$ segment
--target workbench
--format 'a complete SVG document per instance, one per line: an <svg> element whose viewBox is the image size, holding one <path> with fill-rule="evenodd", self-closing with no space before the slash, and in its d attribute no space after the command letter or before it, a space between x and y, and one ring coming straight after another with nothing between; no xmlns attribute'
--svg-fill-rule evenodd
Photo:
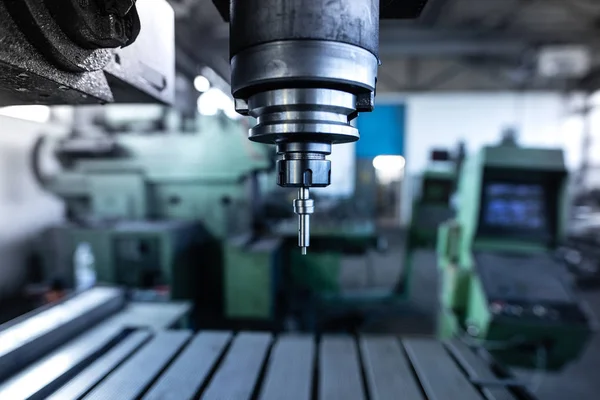
<svg viewBox="0 0 600 400"><path fill-rule="evenodd" d="M338 399L481 400L533 399L522 385L514 380L481 349L471 349L458 340L442 342L426 337L399 338L393 335L315 335L287 333L210 331L193 332L180 327L191 309L189 303L133 303L127 301L123 291L113 288L96 288L24 316L0 327L0 399L43 399L64 400L85 398L98 400L159 399L163 400L206 399L258 399L279 400Z"/></svg>
<svg viewBox="0 0 600 400"><path fill-rule="evenodd" d="M496 382L498 378L483 359L459 342L442 343L430 338L407 338L401 340L392 336L324 336L316 340L313 336L285 334L275 337L268 333L252 332L237 333L208 331L195 334L185 330L166 330L162 331L136 330L116 338L99 329L60 349L44 362L35 364L0 386L0 399L43 399L64 400L85 398L97 400L116 399L145 399L178 400L198 398L207 399L266 399L270 400L339 399L482 400L534 399L523 388L512 391ZM86 352L89 356L78 358L72 355ZM480 390L472 381L480 381L483 385Z"/></svg>

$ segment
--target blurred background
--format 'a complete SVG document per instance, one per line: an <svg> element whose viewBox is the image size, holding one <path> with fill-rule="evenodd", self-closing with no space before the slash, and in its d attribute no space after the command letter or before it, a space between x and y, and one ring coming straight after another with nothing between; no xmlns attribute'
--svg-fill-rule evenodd
<svg viewBox="0 0 600 400"><path fill-rule="evenodd" d="M230 85L229 27L210 0L170 0L175 22L174 106L149 104L71 105L9 105L0 109L0 323L99 284L127 288L128 298L142 302L188 301L191 305L190 324L195 329L215 329L425 335L443 340L459 336L485 347L520 379L536 381L534 394L541 399L595 399L600 388L596 373L600 357L600 340L593 335L600 310L600 46L600 1L585 0L429 0L418 19L380 21L380 59L374 112L360 114L353 124L360 130L359 142L333 146L331 186L312 190L318 208L312 219L309 254L303 257L297 247L297 219L292 206L295 190L276 186L275 148L246 140L252 120L237 113Z"/></svg>

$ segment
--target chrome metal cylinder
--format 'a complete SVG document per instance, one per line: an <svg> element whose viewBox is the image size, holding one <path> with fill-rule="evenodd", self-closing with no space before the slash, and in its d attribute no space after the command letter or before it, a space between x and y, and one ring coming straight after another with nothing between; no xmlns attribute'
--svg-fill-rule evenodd
<svg viewBox="0 0 600 400"><path fill-rule="evenodd" d="M264 92L252 96L249 101L249 114L257 118L257 125L250 129L249 139L257 142L277 144L277 152L282 158L277 162L278 170L278 185L285 187L325 187L330 184L331 164L325 157L331 153L331 143L344 143L358 140L358 131L351 123L352 115L356 113L356 96L342 91L329 89L306 89L281 89Z"/></svg>
<svg viewBox="0 0 600 400"><path fill-rule="evenodd" d="M334 40L276 40L244 48L232 56L232 92L235 98L238 112L255 117L257 122L249 131L250 140L261 143L276 144L281 158L278 163L278 185L286 187L324 187L330 185L331 164L325 157L331 153L331 144L354 142L359 139L359 133L352 123L360 111L372 111L379 61L372 52L358 45ZM311 146L328 146L327 151L312 151ZM288 147L302 145L306 147L298 152Z"/></svg>
<svg viewBox="0 0 600 400"><path fill-rule="evenodd" d="M232 92L235 98L242 99L248 98L252 94L275 88L335 88L355 94L370 93L375 90L379 60L374 54L362 48L350 44L325 40L283 40L258 45L245 50L233 56L231 60L232 74Z"/></svg>
<svg viewBox="0 0 600 400"><path fill-rule="evenodd" d="M280 40L333 40L339 42L351 44L369 51L377 56L379 44L379 35L380 13L379 0L230 0L231 38L230 48L233 56L245 49L264 43L268 43Z"/></svg>
<svg viewBox="0 0 600 400"><path fill-rule="evenodd" d="M299 221L298 236L298 245L302 250L302 254L306 255L306 250L310 245L310 215L314 213L314 200L310 199L309 188L305 187L298 188L298 199L294 199L294 211L298 216Z"/></svg>
<svg viewBox="0 0 600 400"><path fill-rule="evenodd" d="M231 0L231 84L237 112L255 117L257 122L248 132L251 141L276 145L279 156L277 182L281 186L299 188L299 197L294 203L294 210L299 216L299 245L305 253L309 243L310 214L314 212L314 201L308 198L308 188L329 186L331 179L331 162L325 158L331 153L331 144L352 142L359 139L359 133L352 123L360 112L368 112L373 110L378 66L379 0Z"/></svg>
<svg viewBox="0 0 600 400"><path fill-rule="evenodd" d="M360 111L370 111L373 107L373 100L376 82L378 59L373 53L355 45L333 41L317 40L288 40L265 43L245 49L232 57L232 88L238 111L256 118L257 124L249 130L249 140L276 145L282 158L278 163L278 184L285 187L312 186L324 187L330 184L330 162L323 156L331 153L331 144L354 142L359 139L359 133L352 123ZM289 151L286 146L293 144L297 146L302 143L309 147L313 145L329 146L328 151Z"/></svg>
<svg viewBox="0 0 600 400"><path fill-rule="evenodd" d="M258 142L276 144L290 142L345 143L359 140L358 130L350 124L356 115L356 95L338 90L318 88L294 88L270 90L250 96L248 103L248 114L257 119L257 124L250 129L249 136L250 140Z"/></svg>
<svg viewBox="0 0 600 400"><path fill-rule="evenodd" d="M278 185L285 187L327 187L331 182L331 162L325 158L331 153L331 144L308 142L294 142L292 143L284 143L277 145L277 153L282 157L277 162L278 175L277 180Z"/></svg>

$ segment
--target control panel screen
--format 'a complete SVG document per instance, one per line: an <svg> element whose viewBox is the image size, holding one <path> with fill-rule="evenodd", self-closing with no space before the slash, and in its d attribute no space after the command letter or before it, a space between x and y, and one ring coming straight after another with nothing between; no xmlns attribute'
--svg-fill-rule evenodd
<svg viewBox="0 0 600 400"><path fill-rule="evenodd" d="M490 228L533 231L546 231L548 227L544 186L532 184L518 184L490 182L485 186L484 193L485 198L482 219L483 224Z"/></svg>

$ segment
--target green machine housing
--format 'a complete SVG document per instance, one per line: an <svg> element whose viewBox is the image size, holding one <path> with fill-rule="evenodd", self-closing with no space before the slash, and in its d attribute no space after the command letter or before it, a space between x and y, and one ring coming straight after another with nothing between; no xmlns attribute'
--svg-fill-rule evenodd
<svg viewBox="0 0 600 400"><path fill-rule="evenodd" d="M46 175L38 167L40 155L34 152L33 159L34 172L43 187L65 201L69 220L200 220L212 235L219 238L242 233L250 229L253 202L250 178L253 172L269 169L271 162L264 147L247 141L245 129L240 123L204 116L196 132L120 132L112 135L68 138L57 145L55 153L63 169L58 173Z"/></svg>
<svg viewBox="0 0 600 400"><path fill-rule="evenodd" d="M189 221L173 221L103 221L84 225L65 224L51 228L46 235L46 254L56 261L63 275L74 285L75 275L73 255L81 244L87 244L93 257L93 267L98 282L115 284L120 286L143 289L158 289L171 299L196 299L203 280L201 275L209 270L218 256L211 244L212 238L201 224Z"/></svg>
<svg viewBox="0 0 600 400"><path fill-rule="evenodd" d="M541 359L545 368L556 369L580 355L593 329L593 318L572 290L566 268L554 258L554 250L564 237L567 201L567 173L561 149L520 148L515 145L506 145L484 147L479 153L465 162L460 176L457 218L440 226L437 248L441 277L441 307L438 323L439 334L443 337L462 335L467 339L486 342L499 359L510 365L539 366Z"/></svg>
<svg viewBox="0 0 600 400"><path fill-rule="evenodd" d="M272 317L271 309L264 302L275 302L271 284L273 257L265 248L259 251L252 246L231 245L228 238L251 232L257 182L253 179L271 167L271 157L266 147L248 142L243 124L216 117L203 117L196 132L120 132L112 135L71 137L60 142L54 150L62 168L57 174L45 174L38 162L45 143L41 142L33 156L34 173L44 188L64 200L68 222L52 228L42 238L45 265L49 275L66 277L72 282L73 256L79 244L88 243L93 251L98 281L140 289L162 286L167 287L172 298L192 299L212 315L204 320L219 320L223 317L267 319ZM252 286L253 294L248 290L234 293L241 283ZM245 307L234 307L230 297ZM270 298L266 300L255 300L261 296Z"/></svg>
<svg viewBox="0 0 600 400"><path fill-rule="evenodd" d="M460 142L457 149L452 156L448 150L435 149L431 151L430 161L421 178L420 192L413 202L412 209L412 214L405 246L406 250L406 265L411 265L413 252L418 249L434 249L436 245L438 228L443 223L454 217L455 213L452 202L456 190L460 171L465 155L465 148L464 143Z"/></svg>
<svg viewBox="0 0 600 400"><path fill-rule="evenodd" d="M413 203L413 211L409 231L410 248L417 248L421 247L434 248L437 237L437 231L440 224L450 219L455 215L450 203L457 179L457 174L455 169L452 165L447 165L442 168L430 168L425 171L422 176L421 191L420 195Z"/></svg>
<svg viewBox="0 0 600 400"><path fill-rule="evenodd" d="M251 327L271 329L280 329L285 305L285 295L280 265L282 261L282 242L281 238L265 236L254 238L250 235L242 235L225 240L223 244L224 251L223 290L223 316L232 325L246 328Z"/></svg>

